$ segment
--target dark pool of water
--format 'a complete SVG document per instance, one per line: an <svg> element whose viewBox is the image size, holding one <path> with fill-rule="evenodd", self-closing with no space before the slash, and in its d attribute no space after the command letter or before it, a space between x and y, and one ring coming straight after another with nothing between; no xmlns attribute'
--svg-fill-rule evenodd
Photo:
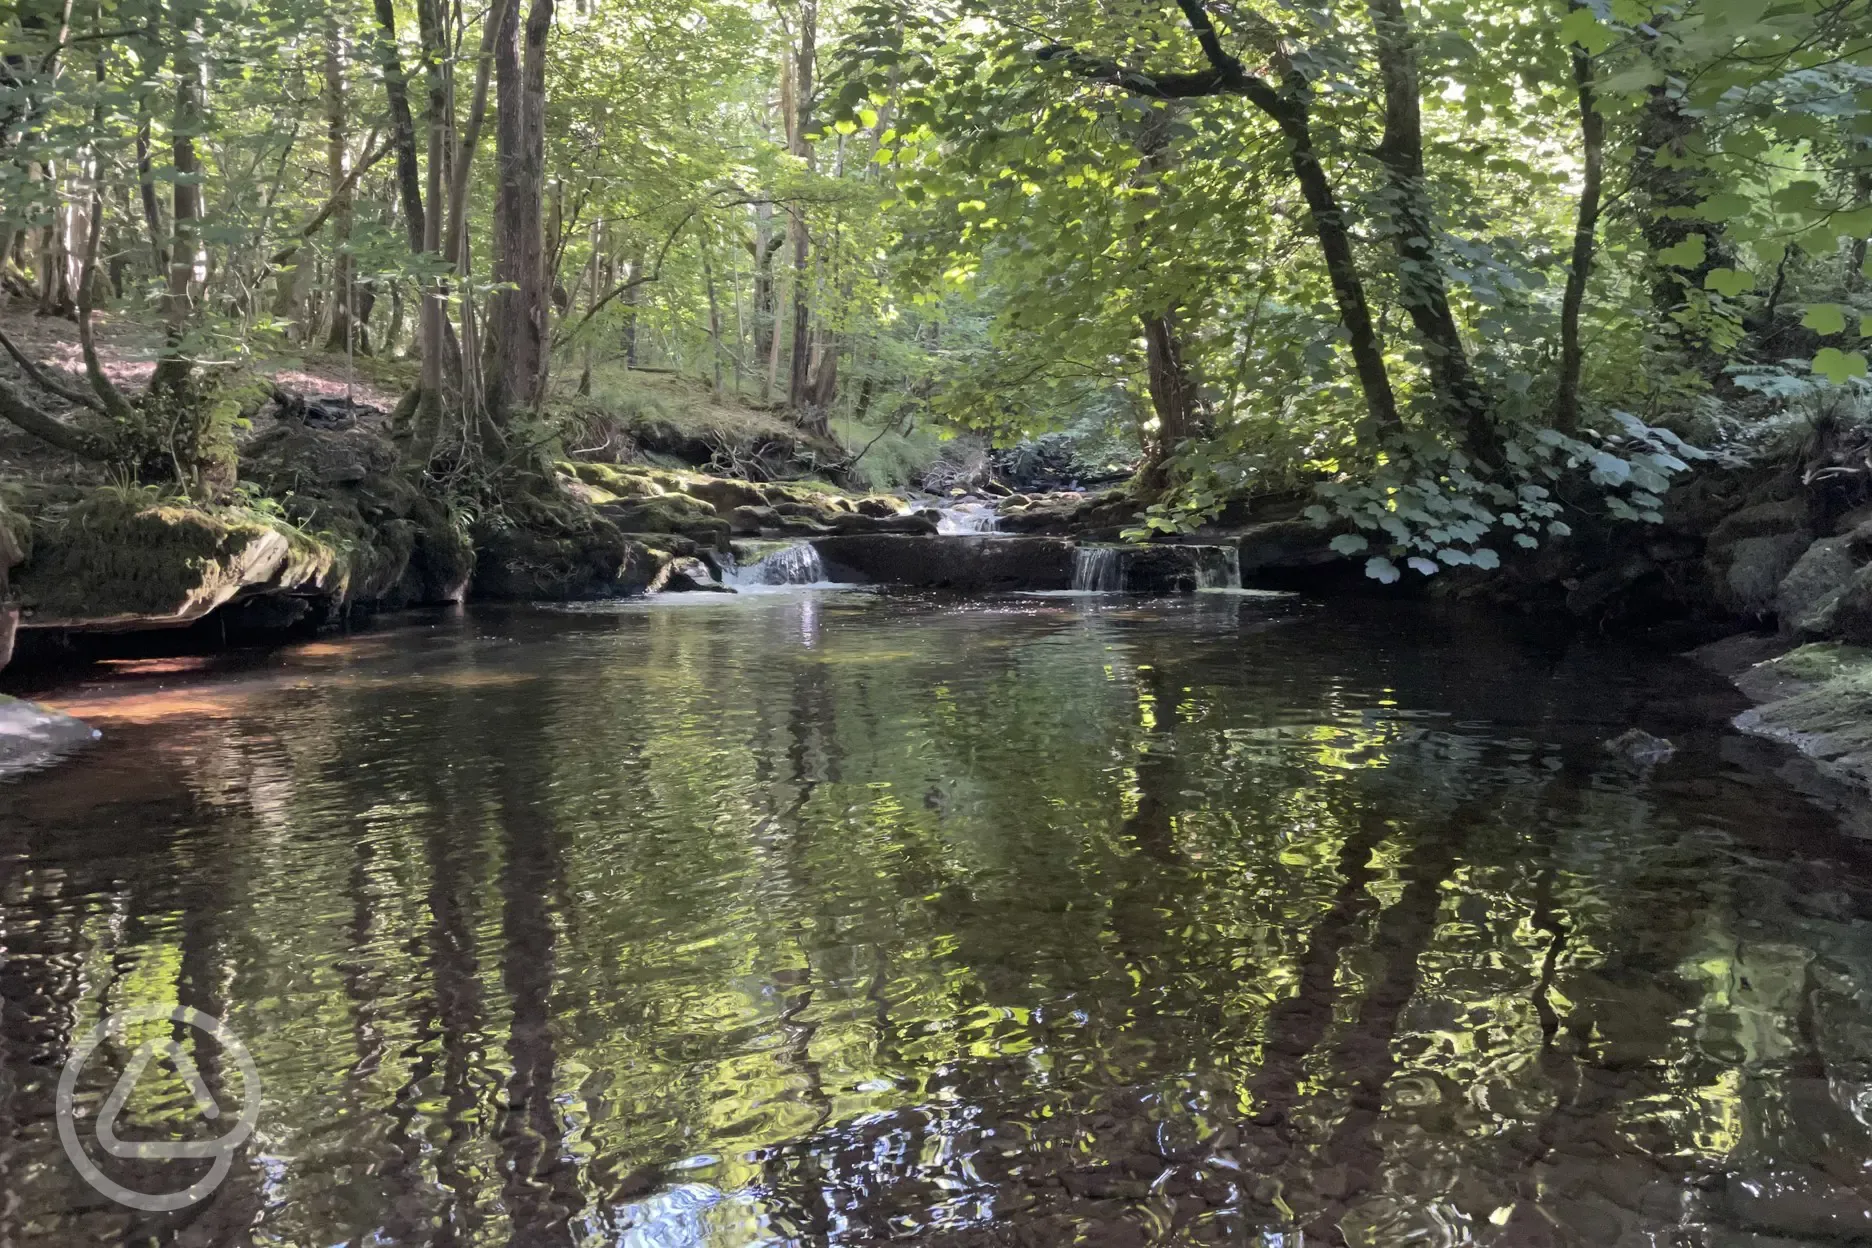
<svg viewBox="0 0 1872 1248"><path fill-rule="evenodd" d="M144 662L54 698L106 728L98 749L0 793L0 1243L740 1245L778 1243L1415 1245L1786 1246L1872 1239L1872 864L1828 818L1746 761L1726 688L1684 664L1405 607L1304 605L1224 596L1157 604L1015 598L965 604L818 592L574 612L478 612L247 660ZM54 1094L72 1047L110 1011L177 1001L225 1018L250 1049L263 1091L257 1125L213 1197L184 1213L131 1213L88 1187L61 1148ZM212 1137L179 1074L159 1060L122 1110L127 1138ZM75 1077L79 1127L95 1120L132 1047L112 1040ZM1675 760L1642 772L1599 746L1634 724L1679 741ZM89 1153L126 1183L182 1188L206 1163L111 1159ZM238 1101L244 1082L220 1046L183 1032L210 1092Z"/></svg>

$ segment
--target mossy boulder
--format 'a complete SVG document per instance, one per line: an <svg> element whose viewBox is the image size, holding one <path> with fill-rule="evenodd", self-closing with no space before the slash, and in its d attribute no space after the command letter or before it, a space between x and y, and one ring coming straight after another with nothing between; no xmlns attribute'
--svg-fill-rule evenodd
<svg viewBox="0 0 1872 1248"><path fill-rule="evenodd" d="M880 495L873 495L858 499L855 504L856 511L860 515L875 519L890 519L910 511L907 502L894 496Z"/></svg>
<svg viewBox="0 0 1872 1248"><path fill-rule="evenodd" d="M507 601L571 601L613 598L643 590L659 564L644 545L625 536L615 525L595 517L578 530L548 525L530 527L508 523L485 522L475 530L476 563L472 589L476 597Z"/></svg>
<svg viewBox="0 0 1872 1248"><path fill-rule="evenodd" d="M158 500L138 491L99 490L70 505L44 508L35 519L32 557L21 569L17 584L27 627L107 630L185 625L234 600L264 592L330 593L333 580L343 579L343 559L337 550L258 513L232 508L209 509Z"/></svg>
<svg viewBox="0 0 1872 1248"><path fill-rule="evenodd" d="M1803 554L1779 585L1776 596L1776 613L1784 632L1804 631L1821 609L1835 602L1841 592L1857 571L1857 563L1848 549L1848 540L1842 536L1817 539Z"/></svg>
<svg viewBox="0 0 1872 1248"><path fill-rule="evenodd" d="M649 472L631 470L614 465L579 461L570 461L558 465L559 469L580 482L603 491L617 499L640 499L660 497L670 492L670 488Z"/></svg>
<svg viewBox="0 0 1872 1248"><path fill-rule="evenodd" d="M1825 775L1863 789L1872 788L1872 650L1848 645L1824 644L1804 647L1756 669L1743 683L1774 684L1782 695L1741 714L1735 724L1744 731L1793 746L1810 758Z"/></svg>
<svg viewBox="0 0 1872 1248"><path fill-rule="evenodd" d="M761 488L744 481L712 477L697 477L686 482L682 487L685 494L710 504L719 514L726 515L741 507L762 507L767 505L768 498Z"/></svg>
<svg viewBox="0 0 1872 1248"><path fill-rule="evenodd" d="M599 509L600 513L623 531L637 533L676 533L714 544L725 543L730 533L730 523L722 518L709 503L681 494L668 494L656 497L609 504Z"/></svg>

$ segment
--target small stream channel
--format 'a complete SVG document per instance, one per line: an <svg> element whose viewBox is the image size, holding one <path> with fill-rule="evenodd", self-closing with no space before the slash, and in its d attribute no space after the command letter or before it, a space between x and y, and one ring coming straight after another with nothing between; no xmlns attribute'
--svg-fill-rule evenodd
<svg viewBox="0 0 1872 1248"><path fill-rule="evenodd" d="M928 599L917 595L781 589L558 610L473 610L260 655L126 662L48 699L100 725L104 742L61 767L0 786L0 1243L620 1245L1151 1243L1786 1247L1872 1238L1872 856L1760 767L1723 721L1739 704L1722 682L1673 660L1401 604L1326 606L1251 596ZM187 1214L134 1213L96 1195L67 1161L54 1119L55 1085L76 1043L108 1010L176 999L223 1016L251 1050L265 1098L255 1130L212 1200ZM201 1128L181 1081L154 1076L123 1109L127 1137ZM1600 745L1633 725L1678 742L1668 764L1636 768ZM95 1115L115 1081L103 1061L76 1078L75 1104ZM106 1160L126 1182L160 1183L157 1163ZM231 1076L210 1045L196 1062L216 1088Z"/></svg>

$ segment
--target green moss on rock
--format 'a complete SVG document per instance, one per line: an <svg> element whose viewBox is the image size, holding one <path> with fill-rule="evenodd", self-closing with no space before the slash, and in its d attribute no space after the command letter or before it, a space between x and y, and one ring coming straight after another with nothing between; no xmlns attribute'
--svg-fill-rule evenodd
<svg viewBox="0 0 1872 1248"><path fill-rule="evenodd" d="M104 489L90 493L71 505L44 507L35 518L31 558L19 571L18 589L29 623L92 627L187 623L246 592L265 587L290 589L313 584L330 575L339 559L336 550L266 516L240 508L207 508L159 500L145 492Z"/></svg>

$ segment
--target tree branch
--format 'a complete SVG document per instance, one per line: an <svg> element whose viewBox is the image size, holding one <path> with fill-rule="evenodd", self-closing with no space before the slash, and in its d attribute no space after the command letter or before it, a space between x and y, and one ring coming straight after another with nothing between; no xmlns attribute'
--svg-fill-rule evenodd
<svg viewBox="0 0 1872 1248"><path fill-rule="evenodd" d="M368 151L366 156L356 165L319 210L298 232L298 238L272 255L268 263L272 266L281 266L293 257L304 242L312 237L338 208L363 174L390 153L394 146L394 142L387 142ZM375 131L371 139L375 142Z"/></svg>
<svg viewBox="0 0 1872 1248"><path fill-rule="evenodd" d="M30 403L11 383L0 379L0 417L55 447L88 460L104 460L110 457L110 446L106 441L56 419Z"/></svg>
<svg viewBox="0 0 1872 1248"><path fill-rule="evenodd" d="M80 391L68 388L52 380L35 365L4 333L0 331L0 344L19 366L28 379L40 388L72 404L84 407L102 414L104 410L95 398Z"/></svg>
<svg viewBox="0 0 1872 1248"><path fill-rule="evenodd" d="M700 209L691 209L682 218L664 242L658 254L655 266L650 274L632 278L616 286L594 302L576 323L555 338L554 347L562 346L574 336L601 310L617 297L633 289L659 281L664 263L676 240Z"/></svg>
<svg viewBox="0 0 1872 1248"><path fill-rule="evenodd" d="M117 421L127 424L135 418L128 402L102 368L92 328L98 255L104 209L101 183L94 185L90 206L90 219L80 271L78 295L78 330L88 380L102 404L105 413Z"/></svg>

